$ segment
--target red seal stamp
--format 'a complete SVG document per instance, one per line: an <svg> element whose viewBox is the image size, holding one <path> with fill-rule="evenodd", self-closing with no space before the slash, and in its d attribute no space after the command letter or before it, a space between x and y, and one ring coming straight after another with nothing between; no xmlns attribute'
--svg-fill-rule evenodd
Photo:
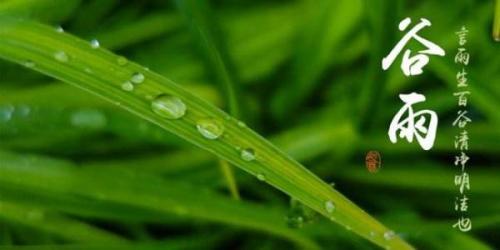
<svg viewBox="0 0 500 250"><path fill-rule="evenodd" d="M381 166L381 157L378 151L369 151L366 155L365 160L365 164L367 169L370 173L374 173L378 172Z"/></svg>

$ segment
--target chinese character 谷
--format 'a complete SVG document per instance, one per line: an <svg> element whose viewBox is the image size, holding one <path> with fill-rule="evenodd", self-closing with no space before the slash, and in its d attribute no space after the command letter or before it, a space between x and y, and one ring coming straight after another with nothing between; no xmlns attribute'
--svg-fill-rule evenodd
<svg viewBox="0 0 500 250"><path fill-rule="evenodd" d="M382 66L383 70L387 70L403 49L404 47L412 38L415 39L425 46L428 49L419 51L417 55L410 56L412 50L408 49L404 52L401 68L406 76L414 75L418 75L422 73L422 68L428 63L429 59L427 55L433 55L444 56L445 54L444 50L437 45L419 36L417 32L427 26L431 26L430 21L421 17L421 21L410 30L396 45L387 56L382 59ZM408 27L412 20L408 17L399 23L399 28L402 32Z"/></svg>
<svg viewBox="0 0 500 250"><path fill-rule="evenodd" d="M472 121L467 115L466 117L467 111L465 110L460 110L457 112L458 116L457 117L452 124L453 126L457 126L457 124L459 128L464 128L468 123Z"/></svg>
<svg viewBox="0 0 500 250"><path fill-rule="evenodd" d="M415 136L420 145L424 150L428 150L432 148L434 143L438 121L437 115L434 111L426 110L419 111L414 113L412 106L413 104L425 101L425 96L417 93L413 93L409 94L403 94L399 95L400 98L405 104L394 117L390 125L388 133L391 143L397 143L397 132L400 131L399 135L402 138L406 138L410 143L413 141L413 137ZM428 115L429 123L427 127L424 126L426 122L426 115ZM404 113L408 113L407 117L403 119Z"/></svg>

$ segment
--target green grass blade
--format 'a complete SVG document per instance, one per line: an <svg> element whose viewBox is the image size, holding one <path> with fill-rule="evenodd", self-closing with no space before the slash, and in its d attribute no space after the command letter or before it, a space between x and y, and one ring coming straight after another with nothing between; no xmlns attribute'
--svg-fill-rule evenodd
<svg viewBox="0 0 500 250"><path fill-rule="evenodd" d="M231 67L229 55L225 47L221 36L219 36L220 29L212 14L213 11L206 0L197 1L191 0L181 0L176 2L189 25L194 39L199 47L206 61L207 68L212 72L226 99L226 104L229 109L229 113L236 118L240 118L240 107L238 95L238 86L235 82L235 76Z"/></svg>
<svg viewBox="0 0 500 250"><path fill-rule="evenodd" d="M187 0L175 1L185 18L189 24L193 36L195 41L201 41L196 44L200 46L206 62L206 68L209 68L211 72L214 72L215 80L220 86L226 100L226 104L231 115L236 118L241 118L238 91L238 86L235 82L234 71L229 70L229 54L223 45L224 43L222 37L218 35L220 29L212 13L213 11L206 0L197 1ZM232 197L238 200L240 197L236 181L232 169L231 165L220 159L219 166L228 185Z"/></svg>
<svg viewBox="0 0 500 250"><path fill-rule="evenodd" d="M0 194L8 192L7 187L14 191L31 193L32 199L21 201L17 198L18 203L22 202L27 205L43 206L64 212L81 216L123 220L127 221L160 222L165 221L166 216L175 216L198 219L228 224L269 233L289 240L296 243L305 249L318 249L315 243L292 229L286 227L284 222L281 218L282 210L260 206L246 202L234 202L208 190L181 183L171 180L167 181L160 178L135 171L118 169L87 167L79 168L68 162L34 155L22 155L6 152L0 152ZM116 215L110 214L111 207L115 208ZM75 205L83 205L82 202L90 204L79 208ZM136 198L130 200L131 195ZM14 217L6 213L5 216Z"/></svg>
<svg viewBox="0 0 500 250"><path fill-rule="evenodd" d="M496 0L495 2L494 19L493 28L493 32L492 34L495 41L500 42L500 0Z"/></svg>
<svg viewBox="0 0 500 250"><path fill-rule="evenodd" d="M0 201L0 219L2 219L13 223L17 223L45 232L58 236L67 240L78 242L83 242L122 243L126 242L126 240L118 236L104 230L96 228L92 226L76 220L65 217L56 213L52 213L37 209L3 201Z"/></svg>
<svg viewBox="0 0 500 250"><path fill-rule="evenodd" d="M287 82L282 85L272 103L272 110L281 119L297 109L311 93L315 88L319 82L319 78L332 63L333 59L344 49L340 42L351 32L360 19L362 11L363 4L361 0L342 0L338 1L322 0L320 1L311 1L304 3L306 6L305 15L309 15L304 31L297 46L290 76Z"/></svg>
<svg viewBox="0 0 500 250"><path fill-rule="evenodd" d="M0 2L0 14L6 14L49 22L60 22L64 20L69 17L72 13L80 4L81 0L8 0Z"/></svg>
<svg viewBox="0 0 500 250"><path fill-rule="evenodd" d="M67 34L60 33L48 26L6 17L1 17L0 22L0 57L24 65L28 60L34 63L33 69L95 94L145 119L226 160L295 198L311 208L380 246L395 249L411 249L413 248L398 236L388 238L384 236L389 230L326 183L250 129L219 109L199 99L167 79L132 62L125 63L115 55L104 49L92 49L89 43ZM160 94L167 94L178 97L186 104L187 112L181 119L169 120L161 117L151 110L151 101ZM201 119L213 119L219 128L224 127L223 135L214 140L207 139L198 132L197 125ZM138 72L144 75L144 81L136 86L133 91L123 91L121 85ZM251 148L255 152L256 160L248 161L241 157L241 149Z"/></svg>

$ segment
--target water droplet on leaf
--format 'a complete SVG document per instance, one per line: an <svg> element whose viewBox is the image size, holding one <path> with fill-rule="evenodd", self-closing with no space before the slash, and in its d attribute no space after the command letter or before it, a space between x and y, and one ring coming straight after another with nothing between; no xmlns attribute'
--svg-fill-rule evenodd
<svg viewBox="0 0 500 250"><path fill-rule="evenodd" d="M394 238L395 236L395 235L394 231L388 231L384 233L384 237L386 240L390 240Z"/></svg>
<svg viewBox="0 0 500 250"><path fill-rule="evenodd" d="M120 55L117 59L117 62L119 66L123 66L127 64L128 62L128 61L125 57L121 56Z"/></svg>
<svg viewBox="0 0 500 250"><path fill-rule="evenodd" d="M204 137L208 139L213 140L218 138L222 135L224 131L224 127L218 120L212 119L203 119L198 121L196 127L200 134Z"/></svg>
<svg viewBox="0 0 500 250"><path fill-rule="evenodd" d="M265 181L266 180L266 176L265 175L260 173L261 174L257 174L257 179L261 181Z"/></svg>
<svg viewBox="0 0 500 250"><path fill-rule="evenodd" d="M100 47L100 44L98 40L96 39L92 39L90 42L91 47L94 49L96 49Z"/></svg>
<svg viewBox="0 0 500 250"><path fill-rule="evenodd" d="M30 60L26 60L28 61L25 61L23 65L28 68L33 68L35 65L36 64L32 61Z"/></svg>
<svg viewBox="0 0 500 250"><path fill-rule="evenodd" d="M69 58L67 54L63 51L58 51L54 53L54 57L57 61L62 62L68 62L69 60Z"/></svg>
<svg viewBox="0 0 500 250"><path fill-rule="evenodd" d="M124 82L121 86L122 89L126 91L132 91L134 89L134 85L129 81L125 81L127 82Z"/></svg>
<svg viewBox="0 0 500 250"><path fill-rule="evenodd" d="M143 82L145 78L143 74L141 73L134 73L131 78L130 80L132 83L139 84Z"/></svg>
<svg viewBox="0 0 500 250"><path fill-rule="evenodd" d="M240 156L241 154L241 158L245 161L251 161L255 160L255 153L253 149L249 148L242 150Z"/></svg>
<svg viewBox="0 0 500 250"><path fill-rule="evenodd" d="M186 106L183 101L179 98L175 96L163 94L156 97L151 103L152 110L157 114L162 117L169 119L178 119L184 116L186 111Z"/></svg>
<svg viewBox="0 0 500 250"><path fill-rule="evenodd" d="M335 206L333 202L331 201L326 201L324 205L325 207L325 211L326 209L327 213L331 213L335 210Z"/></svg>

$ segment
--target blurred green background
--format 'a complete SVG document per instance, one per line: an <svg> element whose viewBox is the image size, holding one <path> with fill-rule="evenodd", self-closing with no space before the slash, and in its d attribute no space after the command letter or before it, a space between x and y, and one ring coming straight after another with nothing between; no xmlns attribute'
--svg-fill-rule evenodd
<svg viewBox="0 0 500 250"><path fill-rule="evenodd" d="M500 43L495 43L492 36L494 1L473 1L319 0L219 1L187 1L201 6L203 19L228 65L238 96L241 120L284 150L369 213L419 249L498 249L500 232L500 176L499 167L500 140L498 103L500 98ZM280 192L235 168L234 172L242 201L232 201L215 157L150 124L91 95L22 67L2 61L0 67L0 168L18 166L17 170L0 178L0 242L1 246L45 245L52 249L70 244L69 249L111 249L116 246L144 249L301 249L300 241L311 241L325 249L378 249L374 245L343 228L330 223ZM200 50L200 37L192 30L191 16L182 9L183 1L139 1L93 0L86 1L0 0L0 13L35 19L85 39L97 39L100 45L167 77L204 99L228 110L213 61ZM453 93L457 90L455 76L461 67L453 62L459 45L456 33L464 24L469 31L466 47L472 57L467 67L470 95L468 109L472 122L466 127L470 137L467 170L471 179L468 215L472 220L472 231L463 233L452 227L461 214L454 210L455 197L460 195L453 178L461 171L454 163L455 155L454 139L460 130L452 125L459 107ZM429 151L423 151L416 142L410 144L404 140L392 145L387 135L390 121L402 105L398 95L412 92L424 94L428 100L416 107L435 110L440 118L434 147ZM402 53L387 72L382 70L381 61L405 34L396 27L406 17L411 17L414 25L422 16L433 23L418 34L446 50L445 57L432 56L422 75L405 77L399 67ZM364 155L371 150L377 150L382 156L381 169L376 173L367 172ZM180 206L177 213L162 211L161 206ZM22 185L9 185L9 178L21 180ZM408 48L421 49L421 45L412 40ZM123 202L109 201L107 196L119 196Z"/></svg>

